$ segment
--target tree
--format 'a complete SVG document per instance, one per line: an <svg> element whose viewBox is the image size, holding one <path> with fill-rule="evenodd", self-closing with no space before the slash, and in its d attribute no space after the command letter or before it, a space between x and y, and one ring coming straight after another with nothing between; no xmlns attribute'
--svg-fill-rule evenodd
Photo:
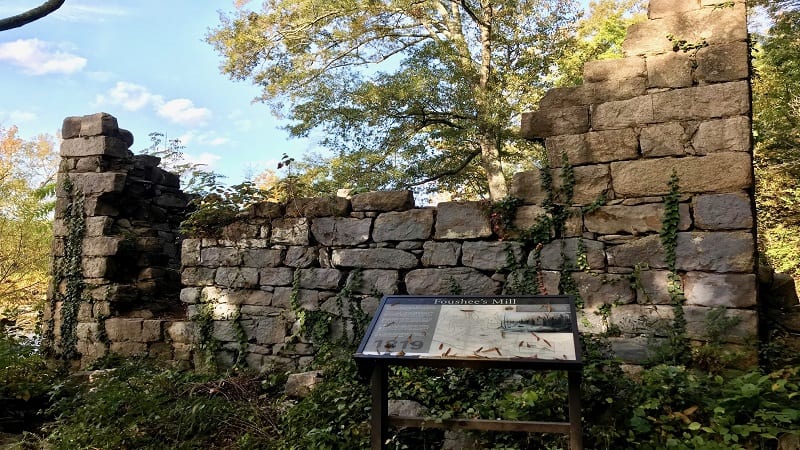
<svg viewBox="0 0 800 450"><path fill-rule="evenodd" d="M756 194L760 248L768 260L777 270L791 274L796 278L800 277L800 262L797 257L800 252L800 187L796 182L800 177L800 98L800 9L800 1L767 1L767 10L773 23L765 35L756 36L756 47L754 51L753 103L754 155L757 184Z"/></svg>
<svg viewBox="0 0 800 450"><path fill-rule="evenodd" d="M18 311L29 311L43 299L49 277L52 236L52 217L54 189L54 179L58 158L53 149L53 139L43 134L33 140L27 141L17 137L17 127L0 128L0 313L15 316Z"/></svg>
<svg viewBox="0 0 800 450"><path fill-rule="evenodd" d="M3 31L20 27L32 22L40 19L59 9L65 2L65 0L48 0L39 6L16 15L0 19L0 31Z"/></svg>
<svg viewBox="0 0 800 450"><path fill-rule="evenodd" d="M507 196L505 169L520 161L531 147L516 138L518 113L534 108L544 89L552 86L554 64L571 41L571 27L578 12L574 0L269 0L260 12L250 11L240 5L232 16L221 16L221 24L206 37L223 57L222 72L237 80L250 80L263 89L259 99L269 104L275 113L293 121L288 128L293 136L320 136L321 144L331 153L323 157L339 164L344 172L368 174L366 188L418 186L481 173L483 187L493 200Z"/></svg>

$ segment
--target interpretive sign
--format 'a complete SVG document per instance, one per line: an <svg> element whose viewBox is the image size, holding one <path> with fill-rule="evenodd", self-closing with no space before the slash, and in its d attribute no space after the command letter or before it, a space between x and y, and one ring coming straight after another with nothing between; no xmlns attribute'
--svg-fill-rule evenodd
<svg viewBox="0 0 800 450"><path fill-rule="evenodd" d="M355 357L371 357L482 360L524 360L528 362L580 362L580 349L575 308L572 298L568 296L386 296L383 300Z"/></svg>
<svg viewBox="0 0 800 450"><path fill-rule="evenodd" d="M372 411L371 450L385 450L389 426L404 428L438 428L471 430L562 433L570 436L570 450L582 450L580 384L582 363L574 297L569 296L385 296L382 301L354 357L363 372L369 372L372 389ZM430 419L422 417L388 416L388 367L392 365L426 366L431 367L502 368L568 371L569 422L540 422L479 419Z"/></svg>

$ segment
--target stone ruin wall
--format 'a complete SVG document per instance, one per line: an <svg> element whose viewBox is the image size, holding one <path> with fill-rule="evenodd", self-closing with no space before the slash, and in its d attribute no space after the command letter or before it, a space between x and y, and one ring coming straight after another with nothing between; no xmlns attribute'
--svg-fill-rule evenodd
<svg viewBox="0 0 800 450"><path fill-rule="evenodd" d="M688 335L699 342L707 338L706 318L713 307L723 307L740 321L725 338L754 357L758 327L747 35L744 2L651 0L648 21L630 27L624 46L625 59L589 62L584 69L585 85L552 90L542 99L539 110L522 116L522 135L545 142L556 193L565 154L575 173L575 191L564 235L541 248L540 255L516 241L500 239L481 202L443 202L435 208L415 208L410 191L359 194L349 198L298 199L286 205L260 204L249 208L239 221L222 229L220 237L183 240L178 264L176 225L183 217L186 197L178 191L176 178L156 167L154 158L130 156L126 135L107 114L66 119L60 178L69 176L85 196L86 230L81 247L83 292L77 312L77 348L82 366L109 351L125 355L147 354L190 366L200 358L198 323L191 321L205 305L213 310L212 335L220 344L217 359L229 365L245 344L244 361L257 370L276 364L300 367L314 354L313 342L287 343L299 329L291 299L307 310L321 309L338 315L337 294L347 286L367 314L374 311L382 294L451 294L455 288L466 294L499 294L520 279L508 262L511 253L519 266L539 265L542 285L549 294L557 294L564 256L573 264L581 248L590 268L570 273L584 303L582 329L595 333L614 327L622 333L610 341L624 361L638 364L648 357L654 321L670 320L672 312L667 286L668 272L659 236L670 174L676 170L681 194L676 266L683 284ZM536 224L547 194L539 171L515 174L510 192L523 201L514 224L521 230ZM55 266L70 252L62 248L70 230L61 223L69 197L60 191L56 223ZM55 343L59 343L67 284L64 280L52 294ZM675 51L668 35L698 47ZM336 333L346 333L340 321L333 323ZM174 276L180 266L180 286Z"/></svg>

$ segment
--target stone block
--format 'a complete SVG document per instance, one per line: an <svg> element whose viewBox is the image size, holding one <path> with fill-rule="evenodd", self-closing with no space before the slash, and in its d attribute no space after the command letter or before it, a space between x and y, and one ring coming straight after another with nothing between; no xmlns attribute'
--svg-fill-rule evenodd
<svg viewBox="0 0 800 450"><path fill-rule="evenodd" d="M713 83L724 82L747 79L749 76L749 63L750 51L747 42L732 42L732 43L713 45L698 50L696 55L697 67L695 70L695 77L701 83Z"/></svg>
<svg viewBox="0 0 800 450"><path fill-rule="evenodd" d="M574 272L571 275L577 286L581 297L586 307L591 308L597 308L605 304L609 305L628 304L635 302L635 294L631 286L630 280L627 276L614 274L604 274L581 272Z"/></svg>
<svg viewBox="0 0 800 450"><path fill-rule="evenodd" d="M633 159L638 158L638 139L636 133L633 129L622 129L587 133L579 135L567 135L550 137L546 139L546 147L550 167L562 167L565 154L570 165L581 165Z"/></svg>
<svg viewBox="0 0 800 450"><path fill-rule="evenodd" d="M566 134L581 134L589 131L589 112L587 107L583 106L575 106L573 107L555 108L523 113L521 120L521 129L520 133L523 138L529 139L533 139Z"/></svg>
<svg viewBox="0 0 800 450"><path fill-rule="evenodd" d="M117 135L119 131L118 123L116 118L108 113L101 112L80 117L80 136L110 135L111 136Z"/></svg>
<svg viewBox="0 0 800 450"><path fill-rule="evenodd" d="M241 263L242 255L238 249L227 247L208 247L201 250L200 265L206 267L226 267L239 266Z"/></svg>
<svg viewBox="0 0 800 450"><path fill-rule="evenodd" d="M747 115L750 110L750 95L747 81L736 81L727 83L721 83L656 93L651 95L652 99L653 123L673 121L700 120L743 115Z"/></svg>
<svg viewBox="0 0 800 450"><path fill-rule="evenodd" d="M439 203L435 229L435 239L471 239L488 237L492 235L492 231L487 212L482 202L445 202Z"/></svg>
<svg viewBox="0 0 800 450"><path fill-rule="evenodd" d="M88 257L95 256L113 256L117 254L123 238L116 236L101 236L99 237L88 237L83 240L82 247L83 255Z"/></svg>
<svg viewBox="0 0 800 450"><path fill-rule="evenodd" d="M720 337L723 342L751 344L757 342L758 330L758 314L755 310L733 309L726 309L720 314L719 308L711 308L699 306L684 306L684 312L687 325L687 333L691 339L707 340L711 337L709 333L711 322L715 320L724 320L732 322L730 328L724 331Z"/></svg>
<svg viewBox="0 0 800 450"><path fill-rule="evenodd" d="M110 353L122 356L138 356L147 354L147 344L143 342L134 342L125 341L121 342L112 342L109 349Z"/></svg>
<svg viewBox="0 0 800 450"><path fill-rule="evenodd" d="M285 219L277 219L272 222L272 232L271 241L273 244L296 245L309 245L309 238L310 224L308 218L287 218Z"/></svg>
<svg viewBox="0 0 800 450"><path fill-rule="evenodd" d="M462 264L465 266L475 268L480 270L495 271L504 269L509 267L509 259L513 259L514 264L522 263L523 259L523 251L521 243L512 241L504 242L467 241L462 244Z"/></svg>
<svg viewBox="0 0 800 450"><path fill-rule="evenodd" d="M609 164L597 164L595 165L573 167L574 181L575 181L572 200L568 204L578 206L591 204L599 199L606 198L610 192L611 180ZM564 180L562 174L561 169L557 169L553 175L553 190L557 195L556 201L560 203L566 203L563 187Z"/></svg>
<svg viewBox="0 0 800 450"><path fill-rule="evenodd" d="M229 288L241 288L250 289L258 286L258 269L254 268L222 267L217 270L214 280L214 284Z"/></svg>
<svg viewBox="0 0 800 450"><path fill-rule="evenodd" d="M750 121L747 116L736 116L730 118L707 121L700 123L695 134L692 139L692 145L695 154L702 155L717 152L749 152L752 134L751 130Z"/></svg>
<svg viewBox="0 0 800 450"><path fill-rule="evenodd" d="M578 238L569 238L561 240L554 241L544 245L540 252L540 262L543 269L550 270L560 270L566 259L566 263L575 269L578 259L580 246L583 246L582 252L590 269L595 270L605 269L605 261L604 244L600 242L591 240L586 240ZM532 252L527 261L529 266L536 266L535 252Z"/></svg>
<svg viewBox="0 0 800 450"><path fill-rule="evenodd" d="M747 37L746 16L746 9L743 3L737 3L733 8L704 8L699 10L667 15L658 20L650 20L634 24L628 28L626 38L623 43L623 55L628 56L663 53L673 51L674 43L667 38L668 34L692 44L698 44L704 41L709 44L715 44L742 41L746 41ZM673 0L659 0L666 4Z"/></svg>
<svg viewBox="0 0 800 450"><path fill-rule="evenodd" d="M372 249L333 249L331 260L334 267L374 269L410 269L416 267L418 263L417 257L413 254L401 250L388 248L376 248Z"/></svg>
<svg viewBox="0 0 800 450"><path fill-rule="evenodd" d="M325 246L336 246L357 245L368 241L370 236L370 231L372 224L372 219L368 218L362 219L338 217L322 217L313 219L311 226L311 231L316 241Z"/></svg>
<svg viewBox="0 0 800 450"><path fill-rule="evenodd" d="M618 328L623 334L650 335L663 336L666 330L671 324L674 317L673 310L671 305L647 305L629 304L612 307L609 319L610 324Z"/></svg>
<svg viewBox="0 0 800 450"><path fill-rule="evenodd" d="M389 295L398 293L399 272L394 270L369 269L360 272L358 281L355 280L355 272L351 272L347 281L347 285L351 287L353 291L357 293L368 294L378 293L384 295Z"/></svg>
<svg viewBox="0 0 800 450"><path fill-rule="evenodd" d="M87 257L82 259L81 263L83 276L87 278L110 278L113 274L113 262L107 257Z"/></svg>
<svg viewBox="0 0 800 450"><path fill-rule="evenodd" d="M631 268L644 265L650 268L666 268L665 257L664 251L662 247L659 235L649 235L626 243L609 247L606 251L608 258L608 265L614 267L627 267Z"/></svg>
<svg viewBox="0 0 800 450"><path fill-rule="evenodd" d="M631 206L619 205L603 206L585 215L584 220L585 227L588 231L603 234L631 234L635 235L658 232L663 228L664 204L644 204ZM679 204L680 214L679 230L686 230L691 227L692 221L688 204Z"/></svg>
<svg viewBox="0 0 800 450"><path fill-rule="evenodd" d="M272 249L252 248L250 249L236 250L241 254L243 267L258 268L276 267L280 265L283 251L278 249Z"/></svg>
<svg viewBox="0 0 800 450"><path fill-rule="evenodd" d="M430 238L434 223L434 209L427 208L425 209L414 209L402 212L389 212L381 214L376 218L372 234L373 240L377 242L394 241L425 240Z"/></svg>
<svg viewBox="0 0 800 450"><path fill-rule="evenodd" d="M733 272L747 273L755 271L755 244L753 234L743 231L734 231L732 232L688 232L678 233L676 255L676 265L678 270L693 271Z"/></svg>
<svg viewBox="0 0 800 450"><path fill-rule="evenodd" d="M107 337L111 342L124 341L144 342L142 338L142 325L143 319L139 318L109 318L104 322Z"/></svg>
<svg viewBox="0 0 800 450"><path fill-rule="evenodd" d="M454 266L458 265L461 255L461 248L462 244L459 242L442 242L426 241L423 247L424 251L421 259L423 266Z"/></svg>
<svg viewBox="0 0 800 450"><path fill-rule="evenodd" d="M162 340L162 328L163 320L142 320L142 342L157 342Z"/></svg>
<svg viewBox="0 0 800 450"><path fill-rule="evenodd" d="M287 335L287 323L282 317L263 317L252 323L254 327L245 327L245 331L247 332L248 338L255 339L256 343L261 344L278 344L283 343Z"/></svg>
<svg viewBox="0 0 800 450"><path fill-rule="evenodd" d="M650 0L648 8L648 19L655 19L683 12L699 10L701 7L701 0Z"/></svg>
<svg viewBox="0 0 800 450"><path fill-rule="evenodd" d="M697 228L705 230L748 229L753 228L753 214L751 200L747 193L729 193L727 194L717 194L694 196L692 203L692 208L694 212L694 221Z"/></svg>
<svg viewBox="0 0 800 450"><path fill-rule="evenodd" d="M669 123L657 124L645 127L641 129L639 137L639 143L642 153L645 158L668 156L682 156L686 154L686 148L690 138L683 125L676 122L667 122Z"/></svg>
<svg viewBox="0 0 800 450"><path fill-rule="evenodd" d="M607 339L615 356L627 364L634 364L641 365L645 364L655 356L651 340L646 337L612 337Z"/></svg>
<svg viewBox="0 0 800 450"><path fill-rule="evenodd" d="M518 230L526 230L536 225L541 220L548 215L547 211L542 207L535 205L524 205L517 208L512 225ZM513 237L515 233L513 232L508 233Z"/></svg>
<svg viewBox="0 0 800 450"><path fill-rule="evenodd" d="M258 218L276 219L282 217L284 213L283 208L279 203L269 202L260 202L252 205L250 209L253 217Z"/></svg>
<svg viewBox="0 0 800 450"><path fill-rule="evenodd" d="M166 336L171 342L181 344L190 344L194 342L196 336L195 323L190 321L178 321L165 324L165 330Z"/></svg>
<svg viewBox="0 0 800 450"><path fill-rule="evenodd" d="M544 94L539 103L539 111L559 108L584 106L590 104L591 90L584 86L572 86L568 87L559 87L550 89Z"/></svg>
<svg viewBox="0 0 800 450"><path fill-rule="evenodd" d="M342 279L342 274L339 270L335 269L309 268L311 269L299 269L299 284L301 288L323 290L336 290L338 289Z"/></svg>
<svg viewBox="0 0 800 450"><path fill-rule="evenodd" d="M637 296L637 303L642 304L669 304L673 301L669 291L669 282L670 272L665 270L642 270L630 275L636 290Z"/></svg>
<svg viewBox="0 0 800 450"><path fill-rule="evenodd" d="M755 274L716 274L701 272L689 272L683 277L684 285L684 291L686 298L686 304L691 305L714 307L739 308L748 308L756 305L757 286Z"/></svg>
<svg viewBox="0 0 800 450"><path fill-rule="evenodd" d="M621 129L644 125L654 122L654 112L653 101L650 95L645 95L626 100L608 102L594 106L592 110L592 128L595 130L602 130Z"/></svg>
<svg viewBox="0 0 800 450"><path fill-rule="evenodd" d="M636 57L627 58L589 61L584 64L583 69L583 74L584 82L601 82L611 80L615 80L642 77L646 76L646 68L644 58Z"/></svg>
<svg viewBox="0 0 800 450"><path fill-rule="evenodd" d="M587 90L586 96L587 100L586 104L598 104L613 101L629 99L646 94L647 89L646 82L646 78L641 77L627 79L606 81L593 83L587 83L583 86Z"/></svg>
<svg viewBox="0 0 800 450"><path fill-rule="evenodd" d="M284 387L285 396L299 398L307 397L316 384L322 382L323 378L322 371L317 370L308 372L290 374Z"/></svg>
<svg viewBox="0 0 800 450"><path fill-rule="evenodd" d="M670 52L657 55L652 55L647 57L647 88L683 88L693 86L692 60L687 52Z"/></svg>
<svg viewBox="0 0 800 450"><path fill-rule="evenodd" d="M409 295L446 295L450 294L477 295L491 295L499 293L499 285L489 277L474 269L459 267L460 268L421 269L410 271L405 278L406 289Z"/></svg>
<svg viewBox="0 0 800 450"><path fill-rule="evenodd" d="M289 267L302 268L311 267L317 259L317 249L313 247L291 246L286 250L286 254L284 260L284 264Z"/></svg>
<svg viewBox="0 0 800 450"><path fill-rule="evenodd" d="M187 267L196 266L200 264L201 254L201 239L184 239L181 244L181 262L182 266Z"/></svg>
<svg viewBox="0 0 800 450"><path fill-rule="evenodd" d="M547 197L547 192L542 186L541 170L528 171L518 172L513 175L509 191L511 196L522 200L527 204L537 204L541 205Z"/></svg>
<svg viewBox="0 0 800 450"><path fill-rule="evenodd" d="M61 144L59 154L63 157L78 157L101 156L101 155L119 158L125 158L131 156L124 141L118 138L110 136L93 136L91 137L78 137L64 140Z"/></svg>
<svg viewBox="0 0 800 450"><path fill-rule="evenodd" d="M85 236L90 237L103 236L110 230L113 220L109 217L98 216L100 217L86 217L85 222L86 227L85 232Z"/></svg>
<svg viewBox="0 0 800 450"><path fill-rule="evenodd" d="M107 172L103 173L84 173L58 174L57 187L57 196L62 197L68 196L71 194L64 191L64 180L67 176L72 183L76 191L88 196L113 192L118 193L122 192L125 186L126 174L114 172ZM108 214L99 214L103 216Z"/></svg>
<svg viewBox="0 0 800 450"><path fill-rule="evenodd" d="M749 189L753 185L751 156L746 153L725 152L696 157L652 159L646 160L611 163L611 176L613 180L613 189L617 197L641 197L666 194L670 191L668 184L673 170L678 174L680 193L721 193Z"/></svg>
<svg viewBox="0 0 800 450"><path fill-rule="evenodd" d="M285 267L279 267L277 268L265 268L260 271L260 282L262 286L287 286L291 285L293 281L294 271L293 269Z"/></svg>
<svg viewBox="0 0 800 450"><path fill-rule="evenodd" d="M286 216L298 218L302 217L307 218L312 218L334 216L342 217L348 215L351 207L350 201L342 197L330 196L324 197L302 198L294 199L286 205Z"/></svg>
<svg viewBox="0 0 800 450"><path fill-rule="evenodd" d="M391 191L369 192L354 195L351 200L352 206L354 211L377 211L381 212L388 211L405 211L414 208L414 199L413 192L409 190L399 190L397 191Z"/></svg>

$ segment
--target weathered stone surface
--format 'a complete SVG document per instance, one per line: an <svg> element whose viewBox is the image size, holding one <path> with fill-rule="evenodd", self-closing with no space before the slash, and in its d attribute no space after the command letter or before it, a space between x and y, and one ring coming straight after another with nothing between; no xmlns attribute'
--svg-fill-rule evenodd
<svg viewBox="0 0 800 450"><path fill-rule="evenodd" d="M85 220L86 229L85 230L85 236L91 237L100 236L104 236L110 230L113 220L109 217L104 217L86 217Z"/></svg>
<svg viewBox="0 0 800 450"><path fill-rule="evenodd" d="M340 245L357 245L368 241L369 239L372 222L370 218L362 219L338 217L320 217L312 220L311 231L315 239L320 243L327 246Z"/></svg>
<svg viewBox="0 0 800 450"><path fill-rule="evenodd" d="M479 202L444 202L438 204L438 211L435 228L435 239L469 239L487 237L492 236L492 231L487 213L483 205Z"/></svg>
<svg viewBox="0 0 800 450"><path fill-rule="evenodd" d="M417 257L410 253L398 249L382 248L377 248L373 249L333 249L331 260L335 267L351 267L385 269L408 269L416 267L418 262Z"/></svg>
<svg viewBox="0 0 800 450"><path fill-rule="evenodd" d="M550 89L544 94L539 103L539 110L547 110L555 108L574 107L588 105L591 103L590 98L591 94L591 90L582 85L582 86L559 87Z"/></svg>
<svg viewBox="0 0 800 450"><path fill-rule="evenodd" d="M323 380L323 376L322 371L314 371L290 374L286 382L284 389L285 393L288 397L303 398L309 395L312 389Z"/></svg>
<svg viewBox="0 0 800 450"><path fill-rule="evenodd" d="M473 241L467 241L462 244L462 263L464 266L471 267L482 270L497 270L509 267L509 257L513 257L514 261L521 262L523 257L522 245L518 242L495 242Z"/></svg>
<svg viewBox="0 0 800 450"><path fill-rule="evenodd" d="M609 165L605 164L597 164L595 165L583 166L575 167L573 170L575 182L574 186L573 197L570 205L574 205L581 206L590 204L602 198L606 198L610 190L611 180ZM564 180L560 173L559 168L553 177L553 189L558 195L558 202L564 202L563 186Z"/></svg>
<svg viewBox="0 0 800 450"><path fill-rule="evenodd" d="M641 55L651 53L664 53L673 50L673 43L666 37L670 34L689 43L699 43L705 40L709 44L713 44L743 41L747 40L746 13L744 4L738 3L732 8L704 8L700 10L668 15L659 20L650 20L632 25L628 29L626 38L623 43L623 55L628 56ZM660 3L669 4L671 0L659 0Z"/></svg>
<svg viewBox="0 0 800 450"><path fill-rule="evenodd" d="M301 198L292 199L286 206L286 217L299 217L312 218L334 216L346 216L350 211L350 201L342 197L330 196L325 197Z"/></svg>
<svg viewBox="0 0 800 450"><path fill-rule="evenodd" d="M697 10L701 8L701 4L700 0L650 0L648 10L648 18L651 19L661 18L670 15L678 13Z"/></svg>
<svg viewBox="0 0 800 450"><path fill-rule="evenodd" d="M162 340L162 328L163 320L156 319L154 320L142 320L142 342L157 342Z"/></svg>
<svg viewBox="0 0 800 450"><path fill-rule="evenodd" d="M392 241L423 240L428 239L431 235L434 223L434 209L412 209L412 210L401 212L389 212L381 214L375 219L373 234L373 240L377 242Z"/></svg>
<svg viewBox="0 0 800 450"><path fill-rule="evenodd" d="M109 318L105 320L105 328L108 339L112 341L128 341L143 342L142 337L142 319L128 318Z"/></svg>
<svg viewBox="0 0 800 450"><path fill-rule="evenodd" d="M642 155L647 158L666 156L681 156L686 154L686 148L689 138L683 126L680 123L670 122L669 123L659 124L648 126L641 129L639 138Z"/></svg>
<svg viewBox="0 0 800 450"><path fill-rule="evenodd" d="M740 231L732 232L708 232L678 233L676 256L676 265L679 270L694 271L739 272L753 272L755 248L753 235L748 232Z"/></svg>
<svg viewBox="0 0 800 450"><path fill-rule="evenodd" d="M548 215L547 211L542 207L535 205L525 205L517 208L513 223L512 221L513 226L519 230L525 230L537 224L543 217Z"/></svg>
<svg viewBox="0 0 800 450"><path fill-rule="evenodd" d="M694 214L695 226L700 229L711 230L738 229L751 229L753 225L752 205L749 196L745 193L732 193L726 194L703 195L694 197L692 202Z"/></svg>
<svg viewBox="0 0 800 450"><path fill-rule="evenodd" d="M104 173L73 173L69 174L69 178L73 185L75 190L84 194L89 195L116 192L122 192L125 186L126 174L114 172L106 172ZM64 189L64 182L65 174L58 174L57 195L61 197L69 195Z"/></svg>
<svg viewBox="0 0 800 450"><path fill-rule="evenodd" d="M169 340L176 343L182 343L189 344L195 342L196 331L194 322L186 321L180 321L174 322L165 325L165 333Z"/></svg>
<svg viewBox="0 0 800 450"><path fill-rule="evenodd" d="M309 220L306 218L287 218L285 219L277 219L272 222L272 231L271 242L275 244L296 245L309 245Z"/></svg>
<svg viewBox="0 0 800 450"><path fill-rule="evenodd" d="M461 248L462 244L459 242L442 242L426 241L423 246L424 252L421 261L424 266L453 266L457 265L461 256Z"/></svg>
<svg viewBox="0 0 800 450"><path fill-rule="evenodd" d="M757 339L758 329L758 315L756 311L739 309L726 309L722 315L723 318L737 322L724 332L721 337L724 342L741 343L753 343ZM687 333L691 339L706 340L709 338L708 332L710 328L709 325L710 315L718 308L711 308L699 306L685 306L684 309L685 318L687 322Z"/></svg>
<svg viewBox="0 0 800 450"><path fill-rule="evenodd" d="M634 159L638 156L638 140L634 129L624 129L588 133L579 135L566 135L547 138L546 143L549 165L553 167L562 167L563 163L562 155L566 154L569 164L578 165Z"/></svg>
<svg viewBox="0 0 800 450"><path fill-rule="evenodd" d="M274 219L279 218L283 216L283 208L280 204L272 202L260 202L251 206L252 216L257 218L261 218Z"/></svg>
<svg viewBox="0 0 800 450"><path fill-rule="evenodd" d="M514 197L522 200L527 204L540 204L547 198L547 192L542 186L542 179L540 170L518 172L513 175L510 188L510 195Z"/></svg>
<svg viewBox="0 0 800 450"><path fill-rule="evenodd" d="M627 243L609 247L606 251L608 258L608 265L615 267L632 267L644 265L651 268L666 268L664 252L658 235L652 235L634 240Z"/></svg>
<svg viewBox="0 0 800 450"><path fill-rule="evenodd" d="M627 334L638 334L662 336L670 324L674 317L673 310L671 305L647 305L629 304L612 307L609 320L612 325L618 327L621 332Z"/></svg>
<svg viewBox="0 0 800 450"><path fill-rule="evenodd" d="M112 342L109 349L110 353L122 356L134 356L145 355L147 352L147 344L142 342L126 342Z"/></svg>
<svg viewBox="0 0 800 450"><path fill-rule="evenodd" d="M635 294L631 286L629 278L623 275L590 273L582 272L574 272L571 275L577 286L581 297L586 307L591 308L596 308L604 304L613 305L635 303Z"/></svg>
<svg viewBox="0 0 800 450"><path fill-rule="evenodd" d="M242 263L244 267L262 268L269 267L278 267L281 263L282 250L270 249L254 248L256 249L250 249L238 250L242 258Z"/></svg>
<svg viewBox="0 0 800 450"><path fill-rule="evenodd" d="M647 61L647 84L648 88L678 88L689 87L693 85L692 65L692 61L689 54L684 52L672 52L663 54L648 56Z"/></svg>
<svg viewBox="0 0 800 450"><path fill-rule="evenodd" d="M611 80L616 80L639 77L644 77L646 74L645 59L638 57L590 61L586 62L583 67L583 74L584 82L601 82Z"/></svg>
<svg viewBox="0 0 800 450"><path fill-rule="evenodd" d="M409 400L389 400L387 406L389 416L416 417L425 417L427 414L427 408L415 401Z"/></svg>
<svg viewBox="0 0 800 450"><path fill-rule="evenodd" d="M601 242L576 238L563 239L563 254L568 264L574 267L577 261L580 243L583 245L587 263L590 269L597 270L605 268L605 261L604 246ZM540 253L540 259L542 267L547 270L560 270L564 261L562 254L562 241L554 241L543 246ZM533 266L536 264L534 251L528 258L528 265Z"/></svg>
<svg viewBox="0 0 800 450"><path fill-rule="evenodd" d="M320 301L320 292L315 290L299 289L297 292L297 299L298 303L303 309L310 310L315 310L319 309ZM291 297L293 294L293 288L285 287L279 287L274 290L273 295L272 306L289 310L291 309Z"/></svg>
<svg viewBox="0 0 800 450"><path fill-rule="evenodd" d="M200 265L207 267L232 266L237 266L241 264L242 256L238 249L227 247L209 247L201 249Z"/></svg>
<svg viewBox="0 0 800 450"><path fill-rule="evenodd" d="M474 269L462 267L458 268L422 269L410 271L405 278L406 289L409 295L444 295L453 294L455 289L465 295L490 295L495 294L499 291L499 287L495 281Z"/></svg>
<svg viewBox="0 0 800 450"><path fill-rule="evenodd" d="M699 49L696 55L697 67L695 71L695 76L700 83L706 82L712 83L739 80L748 78L749 74L749 48L747 42L733 42L728 44L713 45Z"/></svg>
<svg viewBox="0 0 800 450"><path fill-rule="evenodd" d="M317 259L317 249L313 247L295 246L291 246L286 251L284 263L287 266L301 268L311 267Z"/></svg>
<svg viewBox="0 0 800 450"><path fill-rule="evenodd" d="M201 289L197 287L184 287L180 293L180 299L182 303L190 304L194 304L200 301L200 297Z"/></svg>
<svg viewBox="0 0 800 450"><path fill-rule="evenodd" d="M587 105L596 104L620 100L624 100L640 96L646 94L646 78L642 77L636 77L627 79L615 80L611 80L600 82L587 83L583 86L587 91Z"/></svg>
<svg viewBox="0 0 800 450"><path fill-rule="evenodd" d="M664 204L644 204L633 206L615 205L601 207L585 215L584 220L585 227L589 231L604 234L631 234L636 235L653 232L658 232L663 228ZM679 205L681 219L679 223L679 230L688 230L692 224L688 203Z"/></svg>
<svg viewBox="0 0 800 450"><path fill-rule="evenodd" d="M699 126L692 140L692 145L695 154L701 155L716 152L746 152L750 150L751 130L750 122L748 116L736 116L729 118L702 122Z"/></svg>
<svg viewBox="0 0 800 450"><path fill-rule="evenodd" d="M216 270L214 281L214 284L229 288L255 288L258 284L258 269L252 268L222 267Z"/></svg>
<svg viewBox="0 0 800 450"><path fill-rule="evenodd" d="M750 106L750 95L747 81L727 82L678 90L674 90L652 94L653 116L654 122L663 122L681 120L703 120L749 114Z"/></svg>
<svg viewBox="0 0 800 450"><path fill-rule="evenodd" d="M371 192L354 195L351 200L352 206L354 211L405 211L414 208L414 201L413 192L409 190L401 190L397 191L389 191Z"/></svg>
<svg viewBox="0 0 800 450"><path fill-rule="evenodd" d="M521 136L527 139L532 139L567 134L580 134L589 131L589 112L587 107L583 106L574 106L576 107L555 108L523 113L521 121Z"/></svg>
<svg viewBox="0 0 800 450"><path fill-rule="evenodd" d="M616 337L612 337L608 339L615 356L623 361L624 363L641 365L647 363L655 354L651 340L646 337L626 337L622 338Z"/></svg>
<svg viewBox="0 0 800 450"><path fill-rule="evenodd" d="M118 138L109 136L94 136L90 137L81 137L69 139L65 139L60 146L60 155L63 157L77 157L102 156L100 155L124 158L131 156L124 141Z"/></svg>
<svg viewBox="0 0 800 450"><path fill-rule="evenodd" d="M201 256L202 241L199 239L183 239L181 246L181 263L183 267L192 266L196 266L200 264Z"/></svg>
<svg viewBox="0 0 800 450"><path fill-rule="evenodd" d="M630 128L635 126L639 126L656 122L654 121L653 100L651 95L645 95L626 100L608 102L594 106L592 110L592 128L595 130L606 130Z"/></svg>
<svg viewBox="0 0 800 450"><path fill-rule="evenodd" d="M83 257L81 263L83 276L89 278L107 278L113 275L114 264L108 257L99 257L95 258L87 257Z"/></svg>
<svg viewBox="0 0 800 450"><path fill-rule="evenodd" d="M313 268L311 269L300 269L299 284L301 288L327 290L336 290L339 286L342 279L342 273L336 269L321 269Z"/></svg>
<svg viewBox="0 0 800 450"><path fill-rule="evenodd" d="M683 278L686 303L690 305L733 308L748 308L756 305L757 284L755 274L715 274L700 272L688 272Z"/></svg>
<svg viewBox="0 0 800 450"><path fill-rule="evenodd" d="M637 303L642 304L669 304L672 300L669 290L669 282L670 272L665 270L640 270L630 275L632 282L636 289L637 297Z"/></svg>
<svg viewBox="0 0 800 450"><path fill-rule="evenodd" d="M669 158L611 163L611 173L613 188L617 196L637 197L667 194L669 190L668 183L674 168L679 180L679 185L681 193L718 193L743 190L751 187L753 182L750 156L746 153L715 153L706 156L678 158L678 159ZM724 178L715 174L725 174Z"/></svg>
<svg viewBox="0 0 800 450"><path fill-rule="evenodd" d="M247 334L248 338L254 338L257 344L279 344L283 343L287 334L287 322L281 317L276 316L274 317L262 317L252 323L252 327L244 327Z"/></svg>
<svg viewBox="0 0 800 450"><path fill-rule="evenodd" d="M101 236L97 237L88 237L83 239L82 250L84 256L112 256L116 255L123 240L123 238L118 236Z"/></svg>
<svg viewBox="0 0 800 450"><path fill-rule="evenodd" d="M365 270L360 272L358 281L355 280L355 273L352 271L347 280L347 285L352 287L353 291L358 293L367 294L378 293L384 295L389 295L398 293L399 272L394 270L370 269L372 270Z"/></svg>

